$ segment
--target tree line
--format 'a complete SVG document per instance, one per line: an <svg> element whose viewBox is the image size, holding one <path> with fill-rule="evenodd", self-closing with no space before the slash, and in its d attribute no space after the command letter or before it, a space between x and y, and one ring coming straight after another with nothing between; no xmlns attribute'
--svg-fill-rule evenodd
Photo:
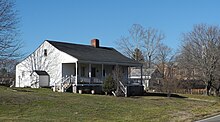
<svg viewBox="0 0 220 122"><path fill-rule="evenodd" d="M157 29L153 28L146 28L139 24L133 24L129 30L129 35L121 37L117 42L118 46L122 53L129 57L142 63L143 63L144 68L148 69L151 68L157 68L163 74L162 83L168 93L169 91L175 88L178 89L183 86L192 87L192 83L186 82L187 81L192 81L200 83L203 82L206 87L206 94L209 95L212 93L219 95L220 85L220 29L218 25L214 25L200 24L194 26L190 32L184 33L181 38L181 42L180 49L175 51L163 43L166 35ZM157 86L160 87L160 85Z"/></svg>

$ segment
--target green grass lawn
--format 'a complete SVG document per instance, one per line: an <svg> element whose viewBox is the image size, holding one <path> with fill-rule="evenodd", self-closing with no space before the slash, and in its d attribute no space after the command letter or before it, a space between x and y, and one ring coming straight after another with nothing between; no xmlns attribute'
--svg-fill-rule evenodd
<svg viewBox="0 0 220 122"><path fill-rule="evenodd" d="M0 121L67 121L154 121L152 122L159 121L163 122L172 121L191 121L199 119L207 116L216 114L220 112L220 99L216 97L212 97L195 95L183 95L189 98L172 98L153 96L131 97L127 98L121 97L117 97L101 95L80 94L66 93L58 93L53 92L49 89L33 89L27 88L23 89L19 88L14 89L0 86Z"/></svg>

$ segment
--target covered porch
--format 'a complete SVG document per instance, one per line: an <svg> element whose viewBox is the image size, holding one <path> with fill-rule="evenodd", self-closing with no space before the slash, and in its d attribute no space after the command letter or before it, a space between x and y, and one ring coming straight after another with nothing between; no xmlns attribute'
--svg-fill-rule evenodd
<svg viewBox="0 0 220 122"><path fill-rule="evenodd" d="M130 65L120 64L109 64L105 63L87 62L78 62L74 63L63 63L62 66L62 80L63 84L71 84L72 88L72 92L77 93L82 89L84 88L89 89L96 89L96 92L100 93L101 91L102 93L102 87L103 83L107 76L112 75L116 65L120 66L120 70L122 71L123 75L123 80L122 82L124 86L131 85L142 85L142 82L135 83L129 79L129 70ZM67 86L70 87L70 85ZM65 87L64 90L65 92Z"/></svg>
<svg viewBox="0 0 220 122"><path fill-rule="evenodd" d="M83 84L102 84L106 77L107 76L112 74L112 70L114 69L114 65L110 64L106 64L90 63L77 62L75 63L63 63L62 66L62 78L69 77L71 77L72 83L76 85ZM123 70L126 70L126 67L124 66Z"/></svg>

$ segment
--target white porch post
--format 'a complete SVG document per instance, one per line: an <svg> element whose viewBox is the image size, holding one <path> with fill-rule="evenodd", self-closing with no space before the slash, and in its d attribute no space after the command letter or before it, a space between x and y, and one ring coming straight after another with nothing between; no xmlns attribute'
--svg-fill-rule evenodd
<svg viewBox="0 0 220 122"><path fill-rule="evenodd" d="M129 79L131 74L130 70L130 66L128 66L128 77Z"/></svg>
<svg viewBox="0 0 220 122"><path fill-rule="evenodd" d="M102 66L102 73L101 77L103 81L103 76L104 70L103 72L104 68L103 63Z"/></svg>
<svg viewBox="0 0 220 122"><path fill-rule="evenodd" d="M129 68L129 65L127 68L126 66L124 70L126 71L126 82L127 80L126 84L129 84L129 70L128 72Z"/></svg>
<svg viewBox="0 0 220 122"><path fill-rule="evenodd" d="M76 68L75 72L76 70L75 75L76 73L75 79L75 83L77 87L78 75L77 76L78 72L77 70L78 68L78 62L77 62L75 63L76 67L74 68Z"/></svg>
<svg viewBox="0 0 220 122"><path fill-rule="evenodd" d="M143 66L141 66L141 85L143 85L143 81L142 83L143 77Z"/></svg>
<svg viewBox="0 0 220 122"><path fill-rule="evenodd" d="M77 76L81 77L81 65L82 64L78 63L78 67L79 71L78 69L79 75Z"/></svg>
<svg viewBox="0 0 220 122"><path fill-rule="evenodd" d="M89 73L90 83L91 81L91 64L89 64Z"/></svg>
<svg viewBox="0 0 220 122"><path fill-rule="evenodd" d="M128 66L127 69L127 84L131 84L131 77L130 79L131 73L130 66Z"/></svg>

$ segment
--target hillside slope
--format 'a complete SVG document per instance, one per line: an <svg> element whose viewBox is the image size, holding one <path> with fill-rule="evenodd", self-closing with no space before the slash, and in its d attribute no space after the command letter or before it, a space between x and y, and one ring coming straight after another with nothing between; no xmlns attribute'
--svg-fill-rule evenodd
<svg viewBox="0 0 220 122"><path fill-rule="evenodd" d="M155 121L190 121L201 118L205 116L215 114L220 112L220 103L219 98L213 97L190 95L186 96L189 98L171 98L154 96L132 97L129 98L100 95L80 94L66 93L57 93L53 92L49 89L45 89L13 88L4 87L0 86L0 121Z"/></svg>

